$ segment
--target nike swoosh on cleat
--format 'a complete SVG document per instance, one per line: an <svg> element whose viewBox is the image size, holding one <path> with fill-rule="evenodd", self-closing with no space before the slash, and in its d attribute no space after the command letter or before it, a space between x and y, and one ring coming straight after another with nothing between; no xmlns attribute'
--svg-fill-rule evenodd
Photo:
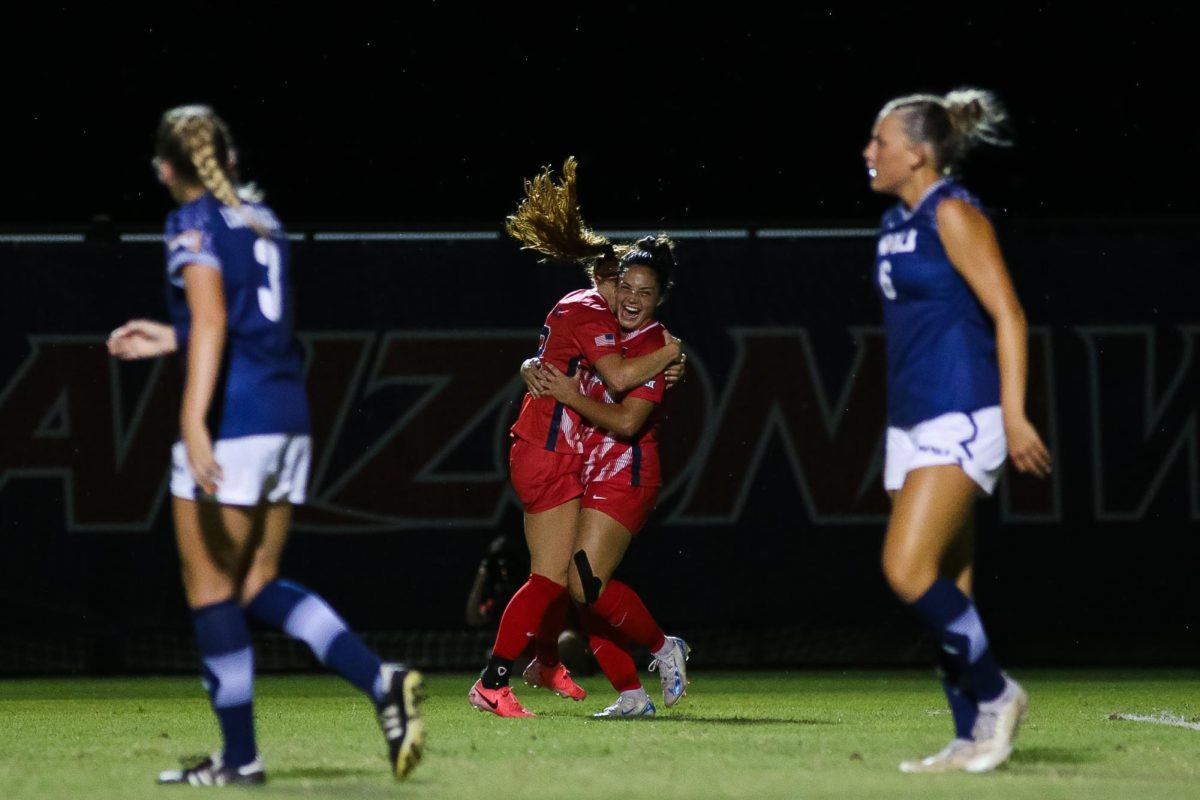
<svg viewBox="0 0 1200 800"><path fill-rule="evenodd" d="M484 700L484 703L494 710L498 709L498 701L490 701L487 697L480 694L480 699Z"/></svg>

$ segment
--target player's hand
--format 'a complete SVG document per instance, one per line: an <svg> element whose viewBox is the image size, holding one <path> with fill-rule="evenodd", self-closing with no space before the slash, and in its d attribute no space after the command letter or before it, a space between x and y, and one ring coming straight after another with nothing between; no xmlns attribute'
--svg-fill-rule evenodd
<svg viewBox="0 0 1200 800"><path fill-rule="evenodd" d="M190 471L198 487L205 493L211 495L215 494L224 477L220 466L215 459L211 438L205 426L199 425L184 430L182 436Z"/></svg>
<svg viewBox="0 0 1200 800"><path fill-rule="evenodd" d="M668 389L684 381L686 370L687 353L681 355L679 360L668 367L664 373L666 385Z"/></svg>
<svg viewBox="0 0 1200 800"><path fill-rule="evenodd" d="M1020 472L1033 474L1039 477L1046 477L1051 472L1051 457L1034 426L1023 416L1005 424L1009 455L1013 464Z"/></svg>
<svg viewBox="0 0 1200 800"><path fill-rule="evenodd" d="M663 326L663 332L666 342L666 346L674 345L678 350L679 354L674 363L680 363L684 357L683 348L683 341L679 338L671 334L665 326Z"/></svg>
<svg viewBox="0 0 1200 800"><path fill-rule="evenodd" d="M542 392L553 397L560 402L565 402L572 397L580 394L580 377L568 377L552 364L547 362L542 364L541 371L544 377L546 387Z"/></svg>
<svg viewBox="0 0 1200 800"><path fill-rule="evenodd" d="M107 342L108 351L113 356L123 360L131 360L151 358L175 352L177 348L176 332L172 326L146 319L136 319L130 321L111 332Z"/></svg>
<svg viewBox="0 0 1200 800"><path fill-rule="evenodd" d="M520 370L520 374L530 395L536 399L545 395L548 381L542 369L541 362L536 358L530 358L523 362Z"/></svg>

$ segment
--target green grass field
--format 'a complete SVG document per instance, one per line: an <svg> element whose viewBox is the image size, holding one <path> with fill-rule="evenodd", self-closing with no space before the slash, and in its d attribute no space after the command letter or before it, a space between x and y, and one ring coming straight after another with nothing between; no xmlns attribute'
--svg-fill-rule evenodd
<svg viewBox="0 0 1200 800"><path fill-rule="evenodd" d="M1143 671L1097 672L1030 671L1017 673L1031 694L1031 710L1010 763L991 775L902 775L896 768L901 759L938 750L950 737L951 724L932 672L797 672L783 673L693 673L689 698L650 721L596 721L587 716L612 700L602 677L580 680L592 695L579 704L526 688L518 693L539 718L511 721L473 711L464 700L474 675L428 675L429 701L424 705L430 733L425 761L403 785L391 780L370 705L334 678L321 676L266 676L257 681L258 732L270 781L261 789L241 790L268 797L341 798L706 798L712 797L965 798L1200 798L1200 730L1110 719L1114 713L1151 714L1166 710L1193 722L1200 716L1200 677L1195 673ZM155 678L110 680L0 680L0 797L10 800L53 798L160 798L205 790L153 785L157 771L175 766L180 756L207 752L218 742L215 724L197 679ZM656 676L647 676L647 689L657 689Z"/></svg>

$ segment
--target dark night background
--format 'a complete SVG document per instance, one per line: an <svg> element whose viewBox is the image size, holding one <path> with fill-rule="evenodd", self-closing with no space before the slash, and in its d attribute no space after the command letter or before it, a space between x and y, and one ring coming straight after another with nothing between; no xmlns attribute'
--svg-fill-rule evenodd
<svg viewBox="0 0 1200 800"><path fill-rule="evenodd" d="M981 156L966 177L998 215L1019 219L1188 217L1197 213L1197 167L1190 81L1192 34L1175 13L1128 9L1079 12L1063 4L904 5L766 4L464 4L426 1L385 6L193 3L148 11L58 5L10 27L3 59L7 81L3 131L6 158L0 222L11 230L45 226L85 227L96 214L107 214L121 227L158 226L168 204L148 168L154 126L163 108L186 102L209 102L230 122L242 150L243 177L262 184L287 225L301 226L497 226L519 195L521 178L572 153L580 159L583 210L598 222L633 220L688 227L736 221L791 223L875 220L882 205L866 188L859 154L879 106L895 94L976 85L996 90L1011 111L1018 146Z"/></svg>

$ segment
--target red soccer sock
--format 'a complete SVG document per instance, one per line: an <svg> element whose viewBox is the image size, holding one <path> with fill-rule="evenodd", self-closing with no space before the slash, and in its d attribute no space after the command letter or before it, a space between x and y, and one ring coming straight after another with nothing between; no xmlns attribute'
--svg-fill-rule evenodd
<svg viewBox="0 0 1200 800"><path fill-rule="evenodd" d="M513 660L519 656L532 637L536 636L548 607L560 597L565 595L565 587L542 575L531 574L530 578L513 596L504 610L493 648L493 655L505 659Z"/></svg>
<svg viewBox="0 0 1200 800"><path fill-rule="evenodd" d="M589 637L589 645L596 661L614 689L620 692L636 690L642 686L635 664L629 652L627 639L613 628L603 619L590 610L584 609L581 615Z"/></svg>
<svg viewBox="0 0 1200 800"><path fill-rule="evenodd" d="M617 580L610 580L598 599L591 607L592 611L625 636L634 644L649 648L652 653L661 649L665 643L665 635L636 593L628 586Z"/></svg>
<svg viewBox="0 0 1200 800"><path fill-rule="evenodd" d="M537 661L544 667L554 667L559 663L560 658L558 647L558 638L565 628L570 601L568 593L564 591L548 605L543 615L535 640L535 653Z"/></svg>

